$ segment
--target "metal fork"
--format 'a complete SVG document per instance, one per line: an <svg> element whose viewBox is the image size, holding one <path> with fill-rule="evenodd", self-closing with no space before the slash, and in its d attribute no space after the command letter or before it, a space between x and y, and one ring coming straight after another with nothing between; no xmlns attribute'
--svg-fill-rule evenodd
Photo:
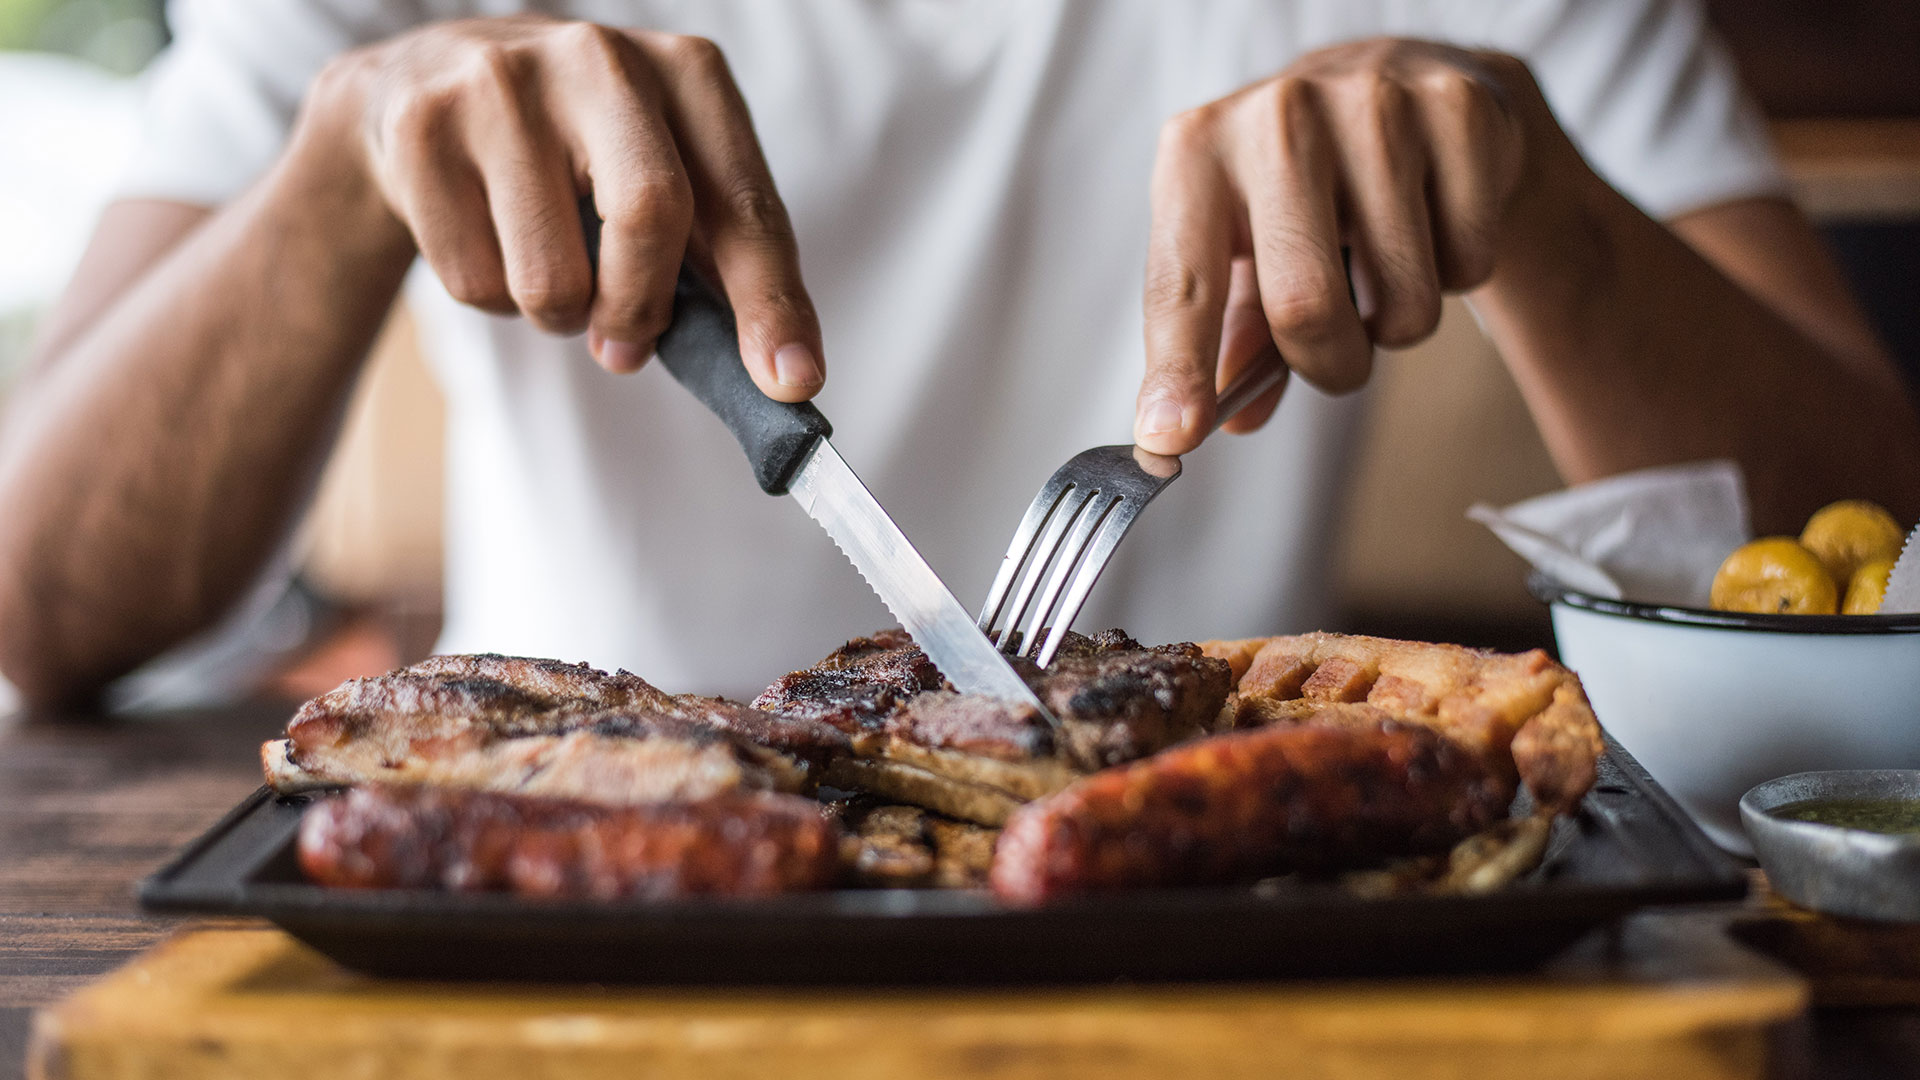
<svg viewBox="0 0 1920 1080"><path fill-rule="evenodd" d="M1144 506L1181 473L1180 459L1150 453L1134 445L1113 445L1084 450L1054 472L1031 502L1013 536L976 623L1008 655L1020 655L1023 644L1047 633L1032 658L1042 666L1049 664L1100 575ZM1276 358L1242 372L1219 397L1215 429L1287 377L1287 367Z"/></svg>

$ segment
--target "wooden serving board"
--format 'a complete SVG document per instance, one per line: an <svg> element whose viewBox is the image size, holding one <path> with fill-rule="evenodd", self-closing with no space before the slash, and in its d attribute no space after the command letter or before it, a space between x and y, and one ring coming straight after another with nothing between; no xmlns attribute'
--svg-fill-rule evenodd
<svg viewBox="0 0 1920 1080"><path fill-rule="evenodd" d="M1133 1077L1487 1078L1760 1077L1765 1071L1767 1028L1802 1011L1808 994L1801 979L1725 937L1723 914L1647 914L1588 939L1539 974L1482 978L1229 984L1149 984L1062 988L702 989L389 982L350 973L274 929L213 929L178 936L35 1018L29 1075L51 1080L393 1076L434 1080L557 1077L782 1077L829 1080L965 1077L1126 1080Z"/></svg>

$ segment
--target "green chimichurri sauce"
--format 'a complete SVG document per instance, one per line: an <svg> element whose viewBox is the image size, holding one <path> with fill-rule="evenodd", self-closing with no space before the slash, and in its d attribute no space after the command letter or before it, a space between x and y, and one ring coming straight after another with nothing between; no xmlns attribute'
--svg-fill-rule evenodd
<svg viewBox="0 0 1920 1080"><path fill-rule="evenodd" d="M1789 803L1769 811L1772 816L1789 820L1811 822L1889 834L1920 834L1920 799L1906 798L1822 798Z"/></svg>

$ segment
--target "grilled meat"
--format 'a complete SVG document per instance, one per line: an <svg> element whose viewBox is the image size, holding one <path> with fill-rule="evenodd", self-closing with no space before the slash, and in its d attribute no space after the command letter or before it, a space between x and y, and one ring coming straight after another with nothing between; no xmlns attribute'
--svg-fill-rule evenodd
<svg viewBox="0 0 1920 1080"><path fill-rule="evenodd" d="M807 790L826 761L849 750L846 735L820 721L773 715L718 699L666 694L627 671L609 675L582 665L494 656L442 656L377 678L354 680L302 706L288 726L288 737L263 746L263 762L270 784L282 792L349 783L417 783L627 803L701 798L734 790Z"/></svg>
<svg viewBox="0 0 1920 1080"><path fill-rule="evenodd" d="M1501 654L1455 646L1323 633L1204 644L1207 654L1230 662L1236 674L1237 696L1232 709L1236 728L1304 721L1369 726L1387 718L1433 728L1482 757L1495 771L1524 780L1537 802L1546 810L1570 810L1592 785L1602 745L1599 726L1576 676L1539 650L1518 654Z"/></svg>
<svg viewBox="0 0 1920 1080"><path fill-rule="evenodd" d="M432 732L412 732L399 723L384 726L378 737L348 741L301 755L297 765L289 762L291 740L269 742L263 749L269 780L281 792L366 783L412 784L586 800L615 805L704 798L732 792L805 790L809 775L796 761L779 753L707 733L694 737L648 737L608 736L585 730L558 735L531 735L495 738L470 732L444 737Z"/></svg>
<svg viewBox="0 0 1920 1080"><path fill-rule="evenodd" d="M1227 882L1290 869L1331 870L1388 856L1437 852L1502 818L1514 791L1480 760L1429 728L1391 723L1369 727L1282 725L1210 737L1162 751L1151 758L1099 772L1016 811L1001 834L990 879L997 896L1028 905L1095 890Z"/></svg>
<svg viewBox="0 0 1920 1080"><path fill-rule="evenodd" d="M914 806L874 803L864 796L840 808L840 821L858 840L852 863L853 878L861 884L882 887L984 888L998 830L946 818Z"/></svg>
<svg viewBox="0 0 1920 1080"><path fill-rule="evenodd" d="M1078 769L1093 770L1141 758L1171 744L1212 729L1232 687L1230 666L1205 655L1199 646L1187 642L1146 648L1120 630L1108 630L1088 638L1071 632L1050 667L1043 672L1034 669L1027 678L1044 704L1062 721L1066 738L1065 755Z"/></svg>
<svg viewBox="0 0 1920 1080"><path fill-rule="evenodd" d="M1069 638L1050 668L1013 661L1062 725L1057 731L1031 706L956 693L903 631L853 640L812 668L783 677L750 706L660 691L635 675L552 661L496 656L440 656L374 679L355 680L308 703L262 755L275 788L366 785L315 806L303 821L298 854L310 877L328 884L506 890L537 896L606 898L765 893L826 886L841 878L890 887L991 887L1008 902L1033 903L1100 889L1249 880L1274 873L1342 874L1368 888L1489 889L1538 863L1547 819L1508 825L1504 812L1522 778L1545 811L1570 809L1592 782L1599 730L1576 677L1537 652L1512 657L1462 648L1327 634L1146 648L1118 631ZM829 807L790 796L824 785L856 794Z"/></svg>
<svg viewBox="0 0 1920 1080"><path fill-rule="evenodd" d="M303 815L297 846L299 863L308 878L325 885L384 888L443 888L458 891L504 891L545 898L664 899L696 895L756 896L827 887L835 881L840 867L840 829L810 800L784 795L755 795L628 807L477 792L374 786L320 801Z"/></svg>
<svg viewBox="0 0 1920 1080"><path fill-rule="evenodd" d="M882 630L869 637L854 638L811 667L786 674L755 699L753 707L781 716L820 720L856 737L878 725L898 707L920 693L947 687L945 680L904 629Z"/></svg>
<svg viewBox="0 0 1920 1080"><path fill-rule="evenodd" d="M989 825L1000 824L1018 804L1054 792L1086 772L1137 758L1210 729L1230 691L1231 668L1189 644L1146 648L1116 630L1090 638L1071 633L1052 666L1044 670L1021 658L1014 662L1062 724L1059 734L1031 706L954 693L904 632L886 631L850 642L814 667L784 676L756 700L755 706L789 717L827 721L849 734L855 755L830 763L823 782L832 786L872 793Z"/></svg>

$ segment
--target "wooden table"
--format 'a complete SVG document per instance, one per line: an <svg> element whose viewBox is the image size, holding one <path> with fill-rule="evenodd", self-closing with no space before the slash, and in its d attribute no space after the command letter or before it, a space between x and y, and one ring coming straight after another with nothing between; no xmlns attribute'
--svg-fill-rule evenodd
<svg viewBox="0 0 1920 1080"><path fill-rule="evenodd" d="M261 704L205 712L123 720L0 720L0 1078L20 1076L32 1010L65 998L187 924L137 912L129 886L257 785L256 744L285 723L285 705ZM1823 957L1847 951L1823 942L1842 928L1797 926L1770 918L1762 904L1642 914L1616 934L1600 934L1584 942L1556 965L1574 984L1610 972L1689 985L1728 972L1776 970L1727 936L1728 925L1744 920L1742 937L1790 956L1813 945ZM1904 982L1896 969L1868 996L1840 997L1872 1006L1820 1007L1772 1030L1763 1046L1776 1077L1920 1077L1920 981ZM1291 987L1263 997L1260 1008L1288 1008L1307 1018L1362 1001L1359 983ZM1218 999L1222 1009L1247 995L1236 988L1162 987L1140 990L1180 1013ZM272 934L239 934L193 939L223 943L202 956L267 955L288 948ZM459 994L421 995L412 1007L461 1008ZM739 1001L709 995L704 1008L736 1009ZM382 985L368 991L399 999L415 991ZM1433 991L1409 984L1393 992L1415 997ZM1815 1001L1832 972L1816 972ZM316 970L316 981L342 979Z"/></svg>

